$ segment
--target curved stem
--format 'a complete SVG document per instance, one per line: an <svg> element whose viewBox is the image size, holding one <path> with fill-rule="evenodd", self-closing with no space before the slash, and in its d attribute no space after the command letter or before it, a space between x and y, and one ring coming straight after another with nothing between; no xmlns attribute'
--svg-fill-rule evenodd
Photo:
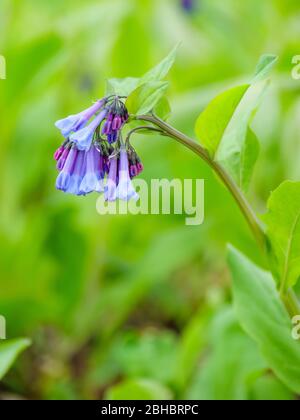
<svg viewBox="0 0 300 420"><path fill-rule="evenodd" d="M185 146L201 157L215 172L219 177L230 192L234 198L245 218L258 244L263 251L266 252L266 236L263 228L259 220L242 192L234 180L224 169L219 163L214 161L209 155L207 151L198 143L165 122L156 116L152 115L136 116L137 121L138 120L150 122L158 127L169 136ZM289 289L288 292L282 299L291 315L292 316L300 314L300 304L296 295L293 289Z"/></svg>
<svg viewBox="0 0 300 420"><path fill-rule="evenodd" d="M165 134L161 129L151 126L140 126L133 129L127 134L126 141L127 143L130 139L131 135L132 135L137 132L145 130L150 130L159 133L163 135L165 135Z"/></svg>
<svg viewBox="0 0 300 420"><path fill-rule="evenodd" d="M151 122L161 128L165 133L190 149L201 157L215 172L226 186L234 198L245 217L260 247L263 249L265 248L265 234L261 225L258 219L239 188L234 181L219 163L213 161L206 150L199 144L184 134L172 127L162 120L154 116L150 116L139 116L138 119Z"/></svg>

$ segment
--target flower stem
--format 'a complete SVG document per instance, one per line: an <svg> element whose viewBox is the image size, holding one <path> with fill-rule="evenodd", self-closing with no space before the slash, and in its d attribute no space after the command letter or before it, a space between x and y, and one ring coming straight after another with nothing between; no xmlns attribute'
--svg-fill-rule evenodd
<svg viewBox="0 0 300 420"><path fill-rule="evenodd" d="M255 214L239 188L232 178L219 163L213 161L206 150L199 144L184 134L172 127L162 120L154 116L142 116L136 118L151 122L156 125L171 137L173 138L190 149L200 156L215 172L223 182L231 193L245 217L257 241L263 250L265 247L265 234L261 225Z"/></svg>
<svg viewBox="0 0 300 420"><path fill-rule="evenodd" d="M144 115L135 117L137 120L146 121L153 124L161 129L166 134L194 152L198 155L212 168L222 181L234 198L245 218L258 244L263 252L266 252L266 237L264 229L252 208L243 193L234 180L224 169L219 163L214 161L206 150L198 143L156 116L154 115ZM296 295L293 289L289 289L288 292L282 299L291 315L292 316L300 314L300 304Z"/></svg>

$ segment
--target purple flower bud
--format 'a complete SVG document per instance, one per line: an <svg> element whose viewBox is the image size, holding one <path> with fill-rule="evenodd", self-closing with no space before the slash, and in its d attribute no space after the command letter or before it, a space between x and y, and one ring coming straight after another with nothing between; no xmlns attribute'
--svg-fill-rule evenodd
<svg viewBox="0 0 300 420"><path fill-rule="evenodd" d="M90 148L93 140L94 134L97 128L105 118L107 113L107 110L103 110L100 114L95 117L95 118L89 125L74 133L70 136L70 141L74 142L79 150L81 150L88 151Z"/></svg>
<svg viewBox="0 0 300 420"><path fill-rule="evenodd" d="M113 113L109 113L107 120L110 122L112 122L114 118L114 114Z"/></svg>
<svg viewBox="0 0 300 420"><path fill-rule="evenodd" d="M107 136L107 140L109 144L112 144L116 142L118 138L118 132L113 132L112 134L108 134Z"/></svg>
<svg viewBox="0 0 300 420"><path fill-rule="evenodd" d="M70 150L70 148L66 148L63 152L57 163L57 168L60 172L64 167L65 163L68 157Z"/></svg>
<svg viewBox="0 0 300 420"><path fill-rule="evenodd" d="M104 125L103 128L102 133L103 135L107 135L109 134L111 130L111 126L112 122L108 120L107 120Z"/></svg>
<svg viewBox="0 0 300 420"><path fill-rule="evenodd" d="M131 165L130 168L130 174L131 178L133 178L137 176L138 172L137 166L135 165Z"/></svg>
<svg viewBox="0 0 300 420"><path fill-rule="evenodd" d="M114 119L113 121L112 128L115 131L120 130L120 129L122 125L122 121L121 117L117 115Z"/></svg>
<svg viewBox="0 0 300 420"><path fill-rule="evenodd" d="M108 174L109 172L110 167L109 163L109 159L107 158L103 158L103 166L104 174Z"/></svg>
<svg viewBox="0 0 300 420"><path fill-rule="evenodd" d="M144 167L142 163L138 163L137 166L138 176L144 169Z"/></svg>
<svg viewBox="0 0 300 420"><path fill-rule="evenodd" d="M78 152L76 148L72 148L69 153L66 161L64 166L62 170L58 176L56 182L56 188L59 190L66 191L68 188L70 184L71 176L72 175L77 156Z"/></svg>
<svg viewBox="0 0 300 420"><path fill-rule="evenodd" d="M110 167L106 186L105 187L105 200L108 201L115 201L117 198L117 177L118 161L116 157L113 157L110 161Z"/></svg>
<svg viewBox="0 0 300 420"><path fill-rule="evenodd" d="M120 157L119 180L117 191L117 198L126 201L128 201L133 198L136 202L139 198L139 196L136 192L134 188L130 177L129 170L129 165L127 153L125 147L121 147Z"/></svg>
<svg viewBox="0 0 300 420"><path fill-rule="evenodd" d="M58 161L61 156L63 153L65 149L64 146L61 146L61 147L57 149L54 155L54 160Z"/></svg>
<svg viewBox="0 0 300 420"><path fill-rule="evenodd" d="M81 129L88 121L91 117L103 107L106 101L107 100L103 99L98 101L86 110L78 114L70 116L64 119L58 121L54 124L61 131L62 135L66 138L74 131Z"/></svg>

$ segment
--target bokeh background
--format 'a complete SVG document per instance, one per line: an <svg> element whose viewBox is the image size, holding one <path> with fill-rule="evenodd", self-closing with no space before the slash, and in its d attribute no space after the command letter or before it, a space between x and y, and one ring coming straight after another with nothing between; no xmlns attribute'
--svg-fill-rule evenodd
<svg viewBox="0 0 300 420"><path fill-rule="evenodd" d="M56 171L52 155L62 139L53 124L57 119L82 110L104 93L106 78L140 76L164 57L177 42L181 41L178 59L169 77L171 84L169 95L173 110L171 123L192 136L194 121L209 101L222 90L249 79L261 54L274 53L279 55L279 62L269 90L252 126L263 144L249 198L257 210L263 214L268 195L284 178L299 180L300 124L300 81L292 78L292 57L300 53L299 1L293 0L194 0L195 9L187 13L179 0L0 0L0 51L7 59L7 80L0 80L0 175L0 313L6 317L8 337L30 337L33 345L19 359L0 385L0 397L47 399L160 398L189 399L292 399L296 398L271 373L264 370L259 351L237 324L231 302L230 276L226 267L226 244L230 242L260 264L260 258L248 229L231 197L203 163L191 153L172 141L154 136L136 136L134 143L145 165L144 179L161 178L204 178L206 182L205 204L206 218L203 226L185 227L184 216L99 216L96 211L96 195L79 199L54 190Z"/></svg>

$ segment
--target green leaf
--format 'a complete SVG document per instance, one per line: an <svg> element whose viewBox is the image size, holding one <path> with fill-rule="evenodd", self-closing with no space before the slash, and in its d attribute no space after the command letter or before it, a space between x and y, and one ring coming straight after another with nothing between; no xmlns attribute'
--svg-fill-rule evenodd
<svg viewBox="0 0 300 420"><path fill-rule="evenodd" d="M129 96L133 90L135 90L139 84L140 80L141 79L128 77L129 78L120 79L116 78L108 79L107 82L106 91L106 95L111 95L113 94L121 96Z"/></svg>
<svg viewBox="0 0 300 420"><path fill-rule="evenodd" d="M167 98L165 96L161 98L161 99L157 104L154 109L154 114L158 116L160 118L165 121L168 119L171 114L171 107L169 102Z"/></svg>
<svg viewBox="0 0 300 420"><path fill-rule="evenodd" d="M295 400L295 395L288 389L275 377L271 375L266 374L255 381L252 386L250 396L251 400L276 401Z"/></svg>
<svg viewBox="0 0 300 420"><path fill-rule="evenodd" d="M262 55L258 63L256 68L254 80L257 81L262 80L268 77L273 69L279 58L271 54L264 54L266 55Z"/></svg>
<svg viewBox="0 0 300 420"><path fill-rule="evenodd" d="M2 379L11 367L20 353L30 346L30 340L26 339L14 339L12 340L0 341L0 379Z"/></svg>
<svg viewBox="0 0 300 420"><path fill-rule="evenodd" d="M248 130L245 143L243 145L241 157L241 164L239 167L239 181L238 183L242 190L246 192L249 188L254 168L258 158L260 149L260 144L254 132L248 127Z"/></svg>
<svg viewBox="0 0 300 420"><path fill-rule="evenodd" d="M276 272L278 274L282 289L284 290L295 285L299 279L300 275L300 183L287 181L282 184L272 193L268 202L268 212L263 218L267 226L267 234L271 244L271 251L274 255L276 263Z"/></svg>
<svg viewBox="0 0 300 420"><path fill-rule="evenodd" d="M180 393L185 389L198 365L199 357L206 345L209 326L209 322L211 315L210 310L206 310L201 307L201 309L191 320L183 330L179 345L176 367L174 374L174 380L177 389Z"/></svg>
<svg viewBox="0 0 300 420"><path fill-rule="evenodd" d="M164 59L157 65L143 76L141 79L140 84L153 81L162 81L168 74L170 70L174 64L176 59L177 53L179 46L179 44L177 44L165 59Z"/></svg>
<svg viewBox="0 0 300 420"><path fill-rule="evenodd" d="M291 335L292 325L286 309L281 301L271 274L260 269L234 248L230 247L229 254L229 262L233 279L233 284L234 302L238 319L245 330L258 344L262 354L268 363L269 366L282 382L293 391L300 394L300 349L299 342L293 340Z"/></svg>
<svg viewBox="0 0 300 420"><path fill-rule="evenodd" d="M169 72L175 61L179 45L179 43L168 55L165 59L164 59L157 65L140 78L136 78L130 77L122 79L114 78L107 80L106 95L115 94L121 96L128 96L136 89L149 82L160 82L166 77ZM164 103L164 108L166 105ZM170 112L170 109L167 111Z"/></svg>
<svg viewBox="0 0 300 420"><path fill-rule="evenodd" d="M126 104L128 110L130 114L141 114L139 115L146 114L155 108L164 95L169 86L169 82L161 82L158 81L154 82L149 82L142 85L135 90L127 99Z"/></svg>
<svg viewBox="0 0 300 420"><path fill-rule="evenodd" d="M249 139L248 132L248 127L255 112L268 85L268 77L277 60L276 56L263 56L258 64L255 76L250 84L239 86L223 93L213 100L199 117L196 123L196 135L203 145L214 159L222 164L239 185L242 188L248 185L249 178L254 167L253 163L254 157L257 157L257 141L251 140L246 144ZM250 159L245 158L245 152L252 154ZM246 180L241 179L241 174L246 174Z"/></svg>
<svg viewBox="0 0 300 420"><path fill-rule="evenodd" d="M133 380L127 380L122 383L115 386L109 389L106 395L106 399L111 400L167 400L172 399L172 395L170 391L165 387L159 383L155 381L144 379L137 379Z"/></svg>
<svg viewBox="0 0 300 420"><path fill-rule="evenodd" d="M208 327L210 332L209 337L209 353L205 364L201 365L192 387L188 390L187 399L215 400L247 400L249 396L248 389L249 378L266 369L266 364L261 355L255 342L249 338L239 325L235 313L231 307L225 307L220 310Z"/></svg>

